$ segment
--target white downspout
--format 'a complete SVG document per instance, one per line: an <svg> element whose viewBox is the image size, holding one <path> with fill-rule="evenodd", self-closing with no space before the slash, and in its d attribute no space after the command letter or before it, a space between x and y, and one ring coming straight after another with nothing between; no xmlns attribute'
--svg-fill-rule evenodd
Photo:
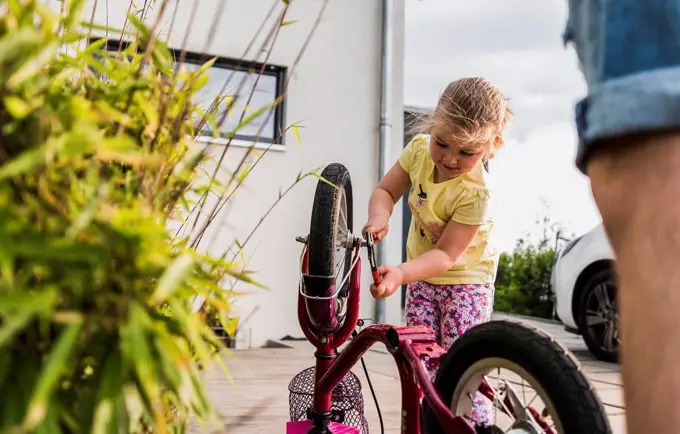
<svg viewBox="0 0 680 434"><path fill-rule="evenodd" d="M392 130L391 115L391 96L393 89L391 69L393 65L393 4L393 0L382 0L381 29L381 54L380 77L380 108L379 131L379 179L383 178L392 165L391 156L391 134ZM379 323L386 323L385 300L375 300L374 319ZM377 244L377 260L379 264L384 263L386 256L385 241Z"/></svg>

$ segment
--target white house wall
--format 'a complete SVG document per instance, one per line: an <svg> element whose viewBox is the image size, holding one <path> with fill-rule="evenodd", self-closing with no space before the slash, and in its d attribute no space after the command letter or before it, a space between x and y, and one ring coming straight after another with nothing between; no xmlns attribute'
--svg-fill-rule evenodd
<svg viewBox="0 0 680 434"><path fill-rule="evenodd" d="M280 188L284 189L294 181L299 172L305 172L332 162L339 162L347 166L351 174L354 192L354 226L357 231L366 220L368 198L378 179L381 0L331 0L311 41L292 76L284 109L286 125L300 122L300 146L290 130L285 137L285 150L270 151L251 173L224 218L211 250L219 252L232 242L236 234L242 241L277 198ZM237 347L260 346L270 339L278 339L286 335L302 336L296 317L296 304L300 247L293 237L308 233L316 179L308 178L299 185L275 208L245 248L245 255L250 257L248 268L256 271L255 278L270 289L265 291L242 285L236 287L250 292L236 303L239 314L245 317L258 308L242 326ZM218 0L202 0L188 40L188 50L239 59L272 5L274 0L231 0L226 3L212 42L206 49L206 43L214 17L218 10ZM324 2L320 0L294 0L285 19L296 23L282 27L268 63L290 68L302 47ZM395 162L402 147L403 127L403 3L395 1L394 63L391 68L394 86L391 96L392 133L391 153ZM129 0L98 1L95 19L98 23L121 28ZM181 0L169 43L171 47L180 49L195 0ZM398 263L401 258L401 206L396 206L391 225L391 234L387 241L388 263ZM370 277L364 253L362 317L373 317L374 304L368 289ZM401 323L400 297L395 295L387 303L387 321L394 324ZM228 166L234 167L244 154L244 148L232 148L227 153ZM95 2L91 0L84 14L89 18ZM246 59L263 61L252 50ZM175 1L169 1L169 12L175 8ZM169 15L163 22L167 30L170 20Z"/></svg>

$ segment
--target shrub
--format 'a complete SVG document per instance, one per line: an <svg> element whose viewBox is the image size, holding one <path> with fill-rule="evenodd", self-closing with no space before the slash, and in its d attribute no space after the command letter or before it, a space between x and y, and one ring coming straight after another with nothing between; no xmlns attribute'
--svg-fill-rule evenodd
<svg viewBox="0 0 680 434"><path fill-rule="evenodd" d="M540 248L531 245L525 246L520 245L511 253L502 253L499 260L494 307L496 311L546 318L552 318L552 303L550 299L550 275L554 249L550 248Z"/></svg>
<svg viewBox="0 0 680 434"><path fill-rule="evenodd" d="M0 149L0 396L0 431L45 433L74 432L183 432L189 412L204 420L217 417L205 393L196 362L206 363L223 344L191 304L198 298L205 301L212 321L218 317L227 329L233 292L222 290L226 280L252 281L248 272L226 255L211 257L195 249L211 218L198 225L198 233L166 230L171 223L199 216L209 193L221 198L235 186L218 184L214 174L199 179L196 174L207 159L206 149L193 145L196 117L216 122L214 112L200 113L191 98L205 81L204 70L175 72L166 45L131 11L129 18L139 39L120 53L108 53L100 42L76 48L91 31L79 23L83 0L62 1L62 14L55 14L44 2L10 0L0 7ZM237 172L236 183L245 178Z"/></svg>
<svg viewBox="0 0 680 434"><path fill-rule="evenodd" d="M518 240L515 249L510 253L505 252L500 255L495 286L496 290L494 305L494 310L502 312L545 318L552 318L553 304L551 298L550 280L555 249L559 241L563 240L560 229L546 215L537 222L540 228L538 237L527 236Z"/></svg>

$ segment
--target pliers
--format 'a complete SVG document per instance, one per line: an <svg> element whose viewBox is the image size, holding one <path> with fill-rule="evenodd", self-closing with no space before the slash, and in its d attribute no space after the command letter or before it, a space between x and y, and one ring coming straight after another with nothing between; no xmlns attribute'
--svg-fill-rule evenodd
<svg viewBox="0 0 680 434"><path fill-rule="evenodd" d="M365 237L368 254L368 258L369 262L374 283L377 287L381 282L382 280L377 268L377 263L375 255L373 234L369 232L365 233Z"/></svg>

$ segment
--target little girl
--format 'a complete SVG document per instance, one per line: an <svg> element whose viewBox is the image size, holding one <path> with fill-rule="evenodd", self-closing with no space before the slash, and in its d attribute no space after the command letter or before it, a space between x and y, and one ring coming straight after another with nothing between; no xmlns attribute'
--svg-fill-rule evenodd
<svg viewBox="0 0 680 434"><path fill-rule="evenodd" d="M386 236L388 229L388 221L396 204L411 184L408 200L412 215L407 244L408 261L397 266L382 265L378 270L383 277L380 285L370 287L374 298L382 299L391 295L403 284L407 284L406 322L410 326L425 325L434 329L439 345L447 350L458 337L471 327L490 320L493 305L497 255L488 243L492 222L488 215L490 193L485 177L486 164L503 144L502 134L512 114L506 99L493 84L485 79L476 77L457 80L449 84L441 96L432 116L420 126L420 132L404 149L399 159L375 188L370 198L368 219L362 233L372 232L377 242ZM471 418L480 425L489 423L489 410L481 395L476 395ZM435 379L436 371L429 367L431 379Z"/></svg>

